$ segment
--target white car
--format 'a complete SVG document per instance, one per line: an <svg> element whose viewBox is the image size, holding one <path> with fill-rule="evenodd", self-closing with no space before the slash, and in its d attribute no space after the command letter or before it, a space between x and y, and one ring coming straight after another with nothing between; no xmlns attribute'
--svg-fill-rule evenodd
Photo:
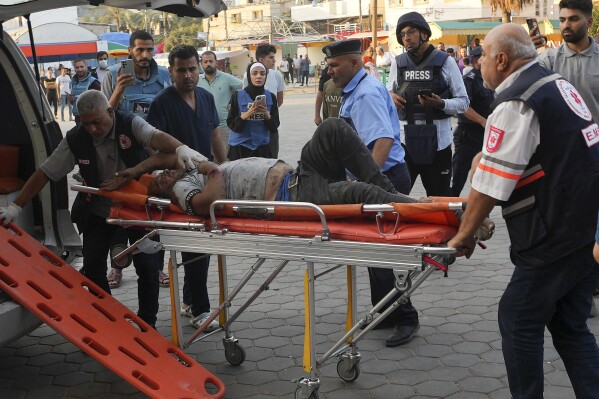
<svg viewBox="0 0 599 399"><path fill-rule="evenodd" d="M0 99L0 176L4 176L4 171L13 170L12 180L0 180L0 207L12 201L19 191L13 190L15 178L25 181L54 150L63 136L47 101L27 60L10 36L3 29L0 34L0 85L2 92ZM81 240L70 219L66 178L56 183L50 182L22 213L18 221L21 227L55 253L70 261L81 249ZM108 6L130 9L153 9L183 16L202 18L217 14L227 8L222 0L88 0L0 0L0 24L10 19L36 12L70 6L102 4ZM39 319L16 303L7 295L0 290L0 347L28 333L40 325Z"/></svg>

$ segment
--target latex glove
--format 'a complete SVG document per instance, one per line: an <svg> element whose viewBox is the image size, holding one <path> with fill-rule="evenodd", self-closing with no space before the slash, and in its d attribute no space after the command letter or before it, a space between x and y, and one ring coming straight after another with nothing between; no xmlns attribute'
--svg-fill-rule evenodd
<svg viewBox="0 0 599 399"><path fill-rule="evenodd" d="M190 148L186 145L183 145L176 148L176 152L179 168L194 168L196 167L195 163L199 163L207 160L207 158L198 152Z"/></svg>
<svg viewBox="0 0 599 399"><path fill-rule="evenodd" d="M14 203L15 202L11 202L8 207L0 207L0 219L4 219L3 220L2 224L5 226L12 221L16 220L21 212L22 208Z"/></svg>

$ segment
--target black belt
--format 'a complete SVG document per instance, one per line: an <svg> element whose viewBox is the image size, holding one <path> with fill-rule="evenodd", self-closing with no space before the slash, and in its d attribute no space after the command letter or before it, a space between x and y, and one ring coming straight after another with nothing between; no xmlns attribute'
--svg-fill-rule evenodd
<svg viewBox="0 0 599 399"><path fill-rule="evenodd" d="M396 170L400 167L400 163L397 163L397 164L390 168L386 171L382 172L384 175L389 176L396 176Z"/></svg>

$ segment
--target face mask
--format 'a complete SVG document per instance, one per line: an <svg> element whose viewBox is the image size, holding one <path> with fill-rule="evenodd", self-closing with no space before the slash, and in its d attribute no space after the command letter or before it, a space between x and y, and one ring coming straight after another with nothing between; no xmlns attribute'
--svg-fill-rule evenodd
<svg viewBox="0 0 599 399"><path fill-rule="evenodd" d="M100 68L105 68L109 65L108 64L107 60L99 60L98 63Z"/></svg>

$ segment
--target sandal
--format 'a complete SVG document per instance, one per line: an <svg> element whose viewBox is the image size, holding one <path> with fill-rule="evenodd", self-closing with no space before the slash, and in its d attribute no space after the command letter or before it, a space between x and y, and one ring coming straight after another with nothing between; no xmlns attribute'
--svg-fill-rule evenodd
<svg viewBox="0 0 599 399"><path fill-rule="evenodd" d="M161 287L169 287L170 285L170 280L168 275L166 274L161 270L159 272L159 283Z"/></svg>
<svg viewBox="0 0 599 399"><path fill-rule="evenodd" d="M107 276L108 283L110 288L116 288L120 286L122 279L122 271L113 268L109 273Z"/></svg>

